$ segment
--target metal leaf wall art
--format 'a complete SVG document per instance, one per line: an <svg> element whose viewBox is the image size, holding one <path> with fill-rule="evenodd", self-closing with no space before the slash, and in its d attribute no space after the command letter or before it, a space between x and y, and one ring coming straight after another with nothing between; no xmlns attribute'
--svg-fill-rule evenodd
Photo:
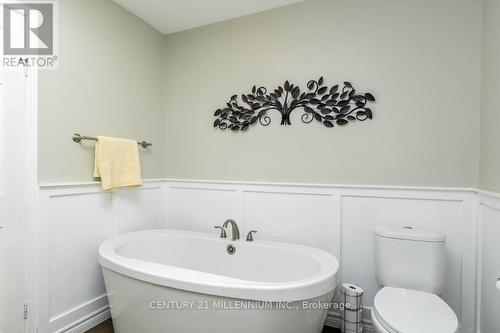
<svg viewBox="0 0 500 333"><path fill-rule="evenodd" d="M344 82L342 89L338 85L328 88L324 83L323 76L317 80L310 80L307 85L307 91L302 92L299 87L286 81L283 86L279 86L272 92L268 93L265 87L253 87L251 93L241 95L242 105L238 101L238 96L234 94L224 108L216 110L214 114L216 118L213 125L221 130L244 131L258 122L263 126L267 126L272 122L267 112L275 110L281 113L281 125L291 125L290 116L294 110L300 109L304 112L301 117L302 122L307 124L315 120L330 128L336 125L342 126L355 121L363 121L373 118L373 111L366 105L370 102L375 102L374 96L370 93L357 93L355 89L350 82Z"/></svg>

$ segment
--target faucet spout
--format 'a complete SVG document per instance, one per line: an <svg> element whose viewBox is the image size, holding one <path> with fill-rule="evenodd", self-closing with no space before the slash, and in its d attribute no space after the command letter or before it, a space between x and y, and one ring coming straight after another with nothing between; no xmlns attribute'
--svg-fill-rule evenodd
<svg viewBox="0 0 500 333"><path fill-rule="evenodd" d="M229 224L231 225L232 229L232 240L235 241L240 239L240 236L239 229L235 221L231 219L229 219L225 221L223 225L224 228L227 228Z"/></svg>

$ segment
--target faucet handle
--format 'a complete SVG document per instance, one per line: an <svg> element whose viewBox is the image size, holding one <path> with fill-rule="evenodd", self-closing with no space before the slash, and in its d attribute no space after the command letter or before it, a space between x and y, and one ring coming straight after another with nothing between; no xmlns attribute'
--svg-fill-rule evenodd
<svg viewBox="0 0 500 333"><path fill-rule="evenodd" d="M215 227L213 228L220 229L220 238L227 238L227 236L226 232L224 228L220 226L213 226Z"/></svg>
<svg viewBox="0 0 500 333"><path fill-rule="evenodd" d="M251 241L255 240L253 238L253 233L257 233L259 231L255 230L252 230L248 232L246 239L246 241Z"/></svg>

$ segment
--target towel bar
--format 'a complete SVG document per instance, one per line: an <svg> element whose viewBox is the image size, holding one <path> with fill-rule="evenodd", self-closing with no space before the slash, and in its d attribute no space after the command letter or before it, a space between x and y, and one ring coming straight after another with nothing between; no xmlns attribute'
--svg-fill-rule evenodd
<svg viewBox="0 0 500 333"><path fill-rule="evenodd" d="M79 143L83 140L90 140L97 141L97 138L95 137L87 136L83 136L78 133L74 133L72 139L74 142ZM146 148L152 145L153 144L145 141L141 141L143 142L136 142L144 148Z"/></svg>

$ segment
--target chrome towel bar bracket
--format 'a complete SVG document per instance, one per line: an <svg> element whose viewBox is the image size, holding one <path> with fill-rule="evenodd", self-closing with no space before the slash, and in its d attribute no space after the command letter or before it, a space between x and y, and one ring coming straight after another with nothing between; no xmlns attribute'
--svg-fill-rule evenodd
<svg viewBox="0 0 500 333"><path fill-rule="evenodd" d="M90 140L97 141L97 138L95 137L87 136L83 136L78 133L74 133L72 139L74 142L79 143L83 140ZM138 142L136 143L142 146L142 148L146 148L152 145L153 144L145 141L141 141L143 142Z"/></svg>

